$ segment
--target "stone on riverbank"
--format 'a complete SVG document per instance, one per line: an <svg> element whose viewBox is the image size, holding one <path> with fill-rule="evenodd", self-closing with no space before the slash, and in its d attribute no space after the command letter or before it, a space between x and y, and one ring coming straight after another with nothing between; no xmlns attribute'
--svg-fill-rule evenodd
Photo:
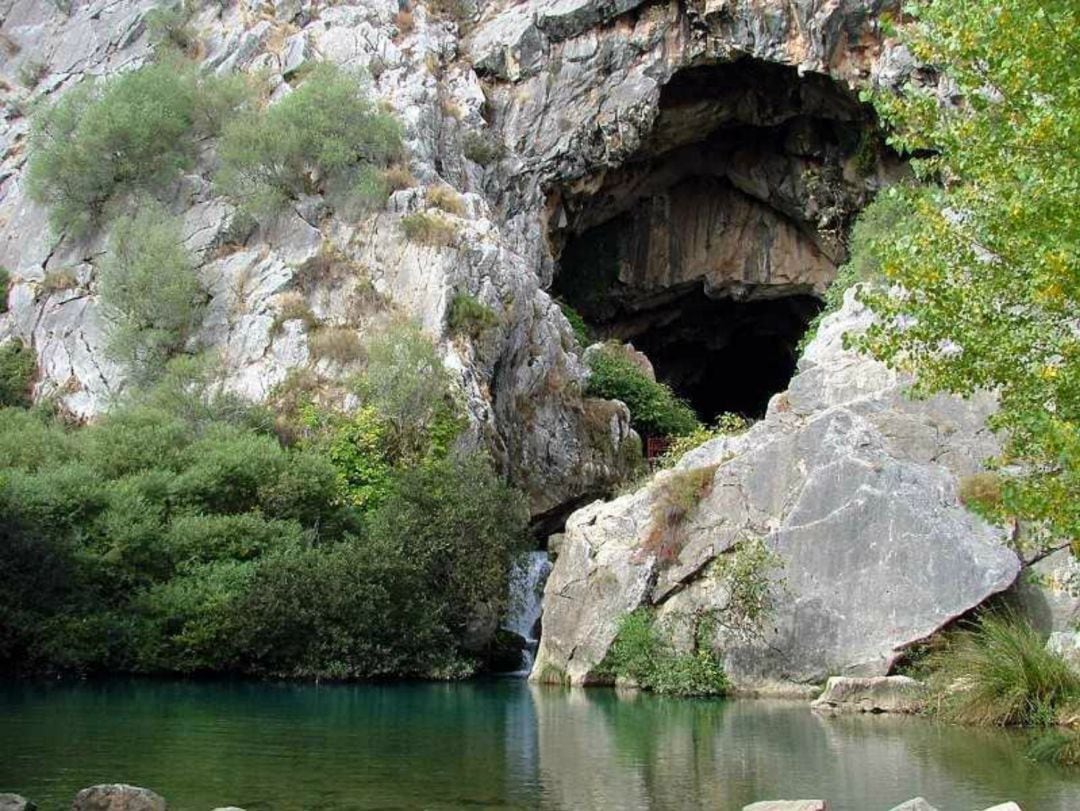
<svg viewBox="0 0 1080 811"><path fill-rule="evenodd" d="M1048 651L1062 658L1075 672L1080 673L1080 631L1064 631L1051 633L1045 645Z"/></svg>
<svg viewBox="0 0 1080 811"><path fill-rule="evenodd" d="M77 794L72 804L71 811L168 811L165 799L149 789L125 784L103 784L84 789Z"/></svg>
<svg viewBox="0 0 1080 811"><path fill-rule="evenodd" d="M756 802L744 807L742 811L827 811L827 803L822 800L776 800Z"/></svg>
<svg viewBox="0 0 1080 811"><path fill-rule="evenodd" d="M36 811L37 806L34 803L19 795L10 793L4 793L0 795L0 811Z"/></svg>
<svg viewBox="0 0 1080 811"><path fill-rule="evenodd" d="M920 681L904 676L887 676L883 677L833 677L829 679L823 692L810 706L820 712L891 713L915 713L921 710L924 703L926 688Z"/></svg>
<svg viewBox="0 0 1080 811"><path fill-rule="evenodd" d="M936 811L938 810L922 797L916 797L901 804L895 807L890 811Z"/></svg>

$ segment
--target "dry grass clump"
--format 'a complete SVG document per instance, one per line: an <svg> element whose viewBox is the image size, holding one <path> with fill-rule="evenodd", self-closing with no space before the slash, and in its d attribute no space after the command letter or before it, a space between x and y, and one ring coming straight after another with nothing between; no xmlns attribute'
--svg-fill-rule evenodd
<svg viewBox="0 0 1080 811"><path fill-rule="evenodd" d="M47 294L52 294L77 287L78 283L76 275L72 270L65 268L48 271L40 284L42 290Z"/></svg>
<svg viewBox="0 0 1080 811"><path fill-rule="evenodd" d="M355 330L347 327L322 327L309 334L308 339L309 352L315 361L327 360L342 365L346 365L361 360L364 356L364 348L359 336Z"/></svg>
<svg viewBox="0 0 1080 811"><path fill-rule="evenodd" d="M394 19L394 23L400 35L404 35L412 32L415 27L415 21L411 9L402 9L397 12Z"/></svg>
<svg viewBox="0 0 1080 811"><path fill-rule="evenodd" d="M407 166L402 164L395 164L384 171L383 176L388 192L392 192L414 187L416 184L416 180Z"/></svg>
<svg viewBox="0 0 1080 811"><path fill-rule="evenodd" d="M999 473L989 471L985 471L962 477L959 483L959 497L962 503L969 508L983 514L993 513L1001 507L1003 499L1003 480Z"/></svg>
<svg viewBox="0 0 1080 811"><path fill-rule="evenodd" d="M685 520L697 507L705 496L711 491L717 466L712 465L706 467L675 471L659 479L654 488L649 531L642 546L643 552L655 554L660 562L666 564L676 562L685 542L683 527Z"/></svg>
<svg viewBox="0 0 1080 811"><path fill-rule="evenodd" d="M466 209L464 200L461 195L448 185L439 185L428 188L426 195L426 200L429 205L434 206L447 213L460 217L464 216Z"/></svg>
<svg viewBox="0 0 1080 811"><path fill-rule="evenodd" d="M293 291L282 294L278 301L278 311L275 316L271 329L271 334L276 335L280 333L285 323L294 320L298 320L303 322L307 330L311 330L317 326L318 322L306 299L301 293Z"/></svg>
<svg viewBox="0 0 1080 811"><path fill-rule="evenodd" d="M457 243L458 231L454 224L439 215L423 212L419 212L401 218L401 226L405 237L411 242L432 247L452 247Z"/></svg>

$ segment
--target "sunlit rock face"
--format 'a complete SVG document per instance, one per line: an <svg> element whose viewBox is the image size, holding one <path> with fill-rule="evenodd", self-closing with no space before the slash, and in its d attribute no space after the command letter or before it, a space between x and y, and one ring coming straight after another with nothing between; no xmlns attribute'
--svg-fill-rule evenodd
<svg viewBox="0 0 1080 811"><path fill-rule="evenodd" d="M957 496L959 477L973 473L998 447L984 425L995 404L989 395L912 401L904 395L908 382L879 363L843 347L843 335L866 328L871 316L849 291L844 308L825 319L803 356L788 390L772 398L765 418L743 434L711 440L634 492L610 502L596 502L571 516L545 591L542 638L532 678L583 684L602 678L600 666L616 636L621 616L640 607L652 607L661 618L713 616L716 624L710 643L723 657L726 671L740 688L757 690L776 682L795 684L819 683L831 675L878 676L887 674L903 651L1013 584L1022 564L1007 543L1007 533L968 512ZM762 573L774 604L758 627L742 626L727 566L740 547L759 540L774 557ZM666 558L650 543L666 481L697 468L709 471L707 491L679 523L675 553Z"/></svg>

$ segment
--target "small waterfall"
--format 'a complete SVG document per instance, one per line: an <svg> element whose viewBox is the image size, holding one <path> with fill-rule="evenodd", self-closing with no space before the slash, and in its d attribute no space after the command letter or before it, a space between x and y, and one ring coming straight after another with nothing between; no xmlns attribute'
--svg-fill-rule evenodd
<svg viewBox="0 0 1080 811"><path fill-rule="evenodd" d="M522 555L514 565L511 581L517 593L511 595L511 606L503 627L517 634L526 641L526 648L522 652L521 669L513 675L527 676L531 669L539 641L536 630L542 611L542 601L543 587L552 567L547 551L536 551Z"/></svg>

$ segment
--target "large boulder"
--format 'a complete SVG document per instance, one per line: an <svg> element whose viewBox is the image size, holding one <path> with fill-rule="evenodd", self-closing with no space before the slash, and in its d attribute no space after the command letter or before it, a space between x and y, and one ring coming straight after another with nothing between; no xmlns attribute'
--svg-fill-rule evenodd
<svg viewBox="0 0 1080 811"><path fill-rule="evenodd" d="M906 676L879 676L875 677L830 677L822 694L810 705L815 711L824 712L888 713L915 713L920 711L925 704L926 688L921 682Z"/></svg>
<svg viewBox="0 0 1080 811"><path fill-rule="evenodd" d="M1046 634L1069 631L1080 625L1080 562L1068 546L1052 551L1028 565L1017 583L1015 591L1018 602L1025 615L1037 629Z"/></svg>
<svg viewBox="0 0 1080 811"><path fill-rule="evenodd" d="M101 784L81 790L75 797L70 811L168 811L165 799L149 789L125 784Z"/></svg>
<svg viewBox="0 0 1080 811"><path fill-rule="evenodd" d="M842 309L824 320L787 391L772 398L766 418L741 436L716 438L683 457L674 470L662 473L640 490L607 503L595 502L572 515L544 596L544 632L532 677L580 684L592 682L615 637L621 616L641 606L652 606L661 618L710 615L718 620L713 641L737 687L752 688L766 680L814 684L831 675L885 676L904 650L1013 584L1021 561L1006 545L1006 532L967 511L957 498L959 477L972 474L997 447L984 421L993 408L992 398L909 400L905 380L879 363L843 348L843 333L866 327L871 316L849 291ZM741 550L760 540L776 564L767 572L773 605L768 622L753 629L740 624L731 575ZM669 534L677 535L677 554L665 557L655 549L657 515L674 480L695 470L708 478L702 499Z"/></svg>

